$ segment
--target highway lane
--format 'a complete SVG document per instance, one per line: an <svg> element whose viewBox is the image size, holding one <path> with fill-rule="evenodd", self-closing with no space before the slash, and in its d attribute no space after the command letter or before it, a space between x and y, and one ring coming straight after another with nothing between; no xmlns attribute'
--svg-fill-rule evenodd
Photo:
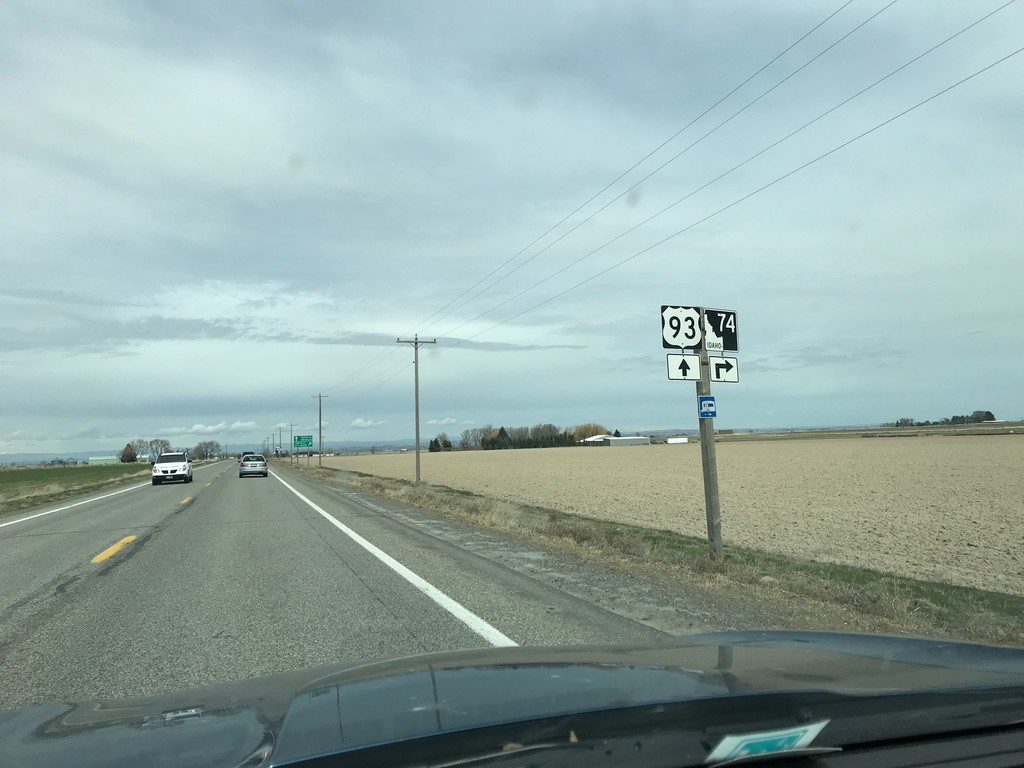
<svg viewBox="0 0 1024 768"><path fill-rule="evenodd" d="M197 469L195 483L140 488L0 529L0 710L54 700L137 696L261 675L336 661L349 661L509 642L532 645L644 641L664 637L658 631L605 610L402 521L385 510L331 490L284 469L275 470L279 477L238 479L234 461ZM92 559L130 536L136 537L98 563Z"/></svg>
<svg viewBox="0 0 1024 768"><path fill-rule="evenodd" d="M49 592L62 591L89 572L83 564L117 540L127 535L144 536L181 506L181 502L227 468L235 466L228 461L196 467L192 484L176 483L153 488L147 480L131 484L124 488L93 493L78 499L70 499L0 519L0 566L3 576L0 586L0 611L7 611L13 602L26 601ZM5 621L0 621L0 634L7 626L9 616L3 612Z"/></svg>

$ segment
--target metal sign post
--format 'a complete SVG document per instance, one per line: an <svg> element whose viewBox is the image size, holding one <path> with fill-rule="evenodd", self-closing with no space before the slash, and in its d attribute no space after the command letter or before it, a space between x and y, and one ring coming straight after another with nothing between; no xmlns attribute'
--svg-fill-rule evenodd
<svg viewBox="0 0 1024 768"><path fill-rule="evenodd" d="M313 443L313 435L294 435L292 440L294 453L296 448L305 447L307 455L307 467L309 467L310 463L311 448Z"/></svg>
<svg viewBox="0 0 1024 768"><path fill-rule="evenodd" d="M734 357L721 357L709 358L708 350L720 353L738 351L736 311L680 305L661 305L662 344L664 348L681 350L684 354L672 353L665 356L669 380L696 380L699 427L709 551L712 560L721 560L724 556L721 529L720 497L714 436L714 419L717 415L716 403L711 391L711 381L739 383L738 359Z"/></svg>

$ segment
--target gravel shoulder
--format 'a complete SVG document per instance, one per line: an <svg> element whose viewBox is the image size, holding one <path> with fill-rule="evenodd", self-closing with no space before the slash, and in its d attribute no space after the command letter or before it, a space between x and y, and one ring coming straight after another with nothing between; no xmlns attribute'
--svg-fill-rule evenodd
<svg viewBox="0 0 1024 768"><path fill-rule="evenodd" d="M754 583L738 583L729 573L713 569L697 574L690 568L650 561L600 546L591 546L527 528L489 528L485 521L494 517L485 515L469 523L443 511L449 491L443 490L431 499L432 491L421 488L438 510L402 500L409 485L395 482L383 493L378 482L325 468L302 474L318 478L323 485L377 513L388 516L603 609L671 635L731 629L826 629L844 631L935 634L933 627L910 616L898 617L865 613L861 605L790 591L770 576Z"/></svg>

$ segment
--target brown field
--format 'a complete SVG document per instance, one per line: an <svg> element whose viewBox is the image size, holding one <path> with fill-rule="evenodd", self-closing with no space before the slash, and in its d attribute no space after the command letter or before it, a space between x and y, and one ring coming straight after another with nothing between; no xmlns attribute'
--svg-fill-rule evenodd
<svg viewBox="0 0 1024 768"><path fill-rule="evenodd" d="M1003 436L934 436L891 439L815 439L717 443L722 506L722 531L727 543L823 561L867 567L901 575L1024 595L1024 436ZM547 449L421 454L422 481L530 505L697 536L706 536L700 452L697 444ZM408 480L414 479L414 453L324 457L325 466Z"/></svg>

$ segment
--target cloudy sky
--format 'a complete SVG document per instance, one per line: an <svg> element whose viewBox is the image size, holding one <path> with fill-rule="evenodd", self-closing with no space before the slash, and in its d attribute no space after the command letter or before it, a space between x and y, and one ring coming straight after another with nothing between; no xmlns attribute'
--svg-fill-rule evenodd
<svg viewBox="0 0 1024 768"><path fill-rule="evenodd" d="M1024 417L1024 98L1024 54L1008 57L1024 45L1024 3L871 0L608 2L103 2L4 0L0 16L0 453L114 450L136 437L257 446L282 423L309 434L322 392L327 440L388 440L413 435L413 350L397 337L437 339L421 350L421 403L425 437L475 426L598 423L625 431L697 426L693 383L668 381L659 317L662 303L726 308L738 311L740 383L716 385L720 428L879 423L905 416L926 419L987 408L1003 419Z"/></svg>

